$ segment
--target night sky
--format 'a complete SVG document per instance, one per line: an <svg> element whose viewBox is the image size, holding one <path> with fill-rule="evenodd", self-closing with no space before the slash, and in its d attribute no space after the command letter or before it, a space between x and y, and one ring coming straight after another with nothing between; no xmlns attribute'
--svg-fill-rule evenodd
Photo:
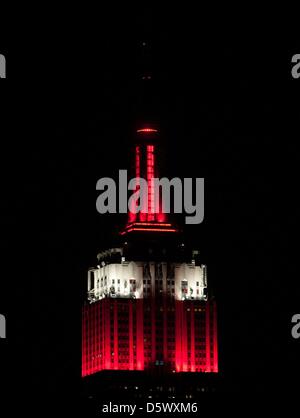
<svg viewBox="0 0 300 418"><path fill-rule="evenodd" d="M129 168L132 132L141 119L140 111L141 89L137 80L141 70L140 43L146 39L152 46L150 65L153 70L153 115L161 127L161 139L165 165L163 174L173 177L205 177L205 221L199 225L186 227L186 238L201 249L203 262L208 265L208 279L217 297L219 316L219 342L220 366L230 391L265 392L296 389L292 382L299 371L296 354L300 345L290 337L290 319L299 309L299 295L296 291L297 273L297 242L299 219L296 205L298 189L297 121L299 125L299 81L290 77L290 58L300 50L292 36L285 40L270 26L260 34L241 24L231 36L221 26L206 28L204 16L193 18L190 12L167 19L165 14L138 10L132 15L104 15L77 33L63 28L64 23L47 34L36 30L25 48L8 51L11 74L6 86L0 86L8 105L3 107L7 129L1 177L4 188L2 238L8 277L1 294L1 313L6 313L11 322L11 344L15 343L17 362L25 363L31 373L21 375L32 382L33 390L58 395L71 388L75 394L80 381L80 311L88 266L94 265L97 251L109 246L125 218L119 215L99 215L96 211L96 181L102 177L115 177L120 169ZM18 65L25 54L32 65L23 76ZM17 267L18 290L12 289L13 271ZM8 303L12 293L16 293L16 302ZM0 344L7 351L10 340Z"/></svg>

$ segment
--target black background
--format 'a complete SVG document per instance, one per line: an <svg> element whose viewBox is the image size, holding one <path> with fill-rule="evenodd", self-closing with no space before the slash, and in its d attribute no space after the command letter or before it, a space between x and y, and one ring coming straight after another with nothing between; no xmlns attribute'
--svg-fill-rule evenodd
<svg viewBox="0 0 300 418"><path fill-rule="evenodd" d="M1 368L17 393L25 393L30 387L29 404L42 394L55 401L62 395L77 398L80 380L80 308L87 268L94 264L97 250L110 244L111 234L124 219L116 215L98 215L95 209L96 181L102 176L114 177L118 170L128 168L131 134L137 122L138 107L136 101L139 91L135 82L139 74L139 45L145 39L151 41L153 52L153 73L157 88L156 113L161 127L167 174L171 177L205 177L205 220L201 225L187 228L187 237L200 247L218 300L220 339L220 366L228 392L272 393L297 391L299 343L291 338L291 316L299 310L299 295L297 291L298 221L297 204L299 93L300 81L291 78L291 56L300 51L294 35L265 20L240 18L232 23L225 19L218 21L196 11L168 12L153 8L103 12L94 17L43 21L29 27L8 46L4 43L0 52L6 54L8 65L8 80L0 80L2 129L1 176L2 192L1 235L3 276L1 280L1 313L7 314L8 340L1 341Z"/></svg>

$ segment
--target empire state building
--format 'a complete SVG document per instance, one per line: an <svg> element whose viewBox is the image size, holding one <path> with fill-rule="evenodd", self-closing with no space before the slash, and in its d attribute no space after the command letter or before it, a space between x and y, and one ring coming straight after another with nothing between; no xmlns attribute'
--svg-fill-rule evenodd
<svg viewBox="0 0 300 418"><path fill-rule="evenodd" d="M149 184L145 206L138 212L132 208L128 210L128 219L126 225L119 228L119 238L113 248L109 248L97 254L94 267L87 270L86 301L82 310L82 377L86 380L91 375L102 376L102 383L114 381L117 386L120 373L125 372L137 374L141 376L168 376L172 379L176 375L217 374L218 367L217 306L208 286L208 270L198 250L191 247L184 239L184 232L170 218L169 214L165 213L163 201L153 212L153 200L152 179L159 176L161 139L159 126L145 118L132 137L132 157L133 177L146 179ZM145 81L149 83L148 76L143 76Z"/></svg>

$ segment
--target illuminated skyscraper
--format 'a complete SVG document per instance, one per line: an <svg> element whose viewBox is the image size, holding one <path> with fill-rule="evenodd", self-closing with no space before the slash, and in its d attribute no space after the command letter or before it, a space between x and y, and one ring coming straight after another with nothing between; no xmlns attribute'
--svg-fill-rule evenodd
<svg viewBox="0 0 300 418"><path fill-rule="evenodd" d="M156 369L167 372L218 372L217 317L215 300L209 297L207 282L207 267L199 262L199 255L197 251L188 251L185 247L181 232L168 218L160 206L155 213L149 213L153 198L153 190L148 187L147 208L137 213L129 211L128 221L124 229L120 230L121 245L98 254L97 267L88 270L87 291L87 302L83 308L82 369L82 377L103 370L139 370ZM152 176L157 176L158 141L159 133L156 128L139 128L135 148L135 176L146 178L150 184Z"/></svg>
<svg viewBox="0 0 300 418"><path fill-rule="evenodd" d="M148 183L147 199L138 214L133 206L129 210L127 224L119 231L119 241L116 246L98 254L96 266L88 270L87 279L87 295L82 314L82 377L106 371L133 371L162 375L176 375L181 372L200 373L218 373L217 311L215 300L208 291L207 268L201 261L199 251L191 249L184 241L183 233L170 219L169 215L164 212L164 202L162 198L154 211L154 190L150 180L154 177L159 177L160 137L159 127L151 122L140 126L136 131L136 138L132 142L134 166L133 177L146 179ZM142 77L148 84L149 76ZM136 190L140 187L137 181Z"/></svg>

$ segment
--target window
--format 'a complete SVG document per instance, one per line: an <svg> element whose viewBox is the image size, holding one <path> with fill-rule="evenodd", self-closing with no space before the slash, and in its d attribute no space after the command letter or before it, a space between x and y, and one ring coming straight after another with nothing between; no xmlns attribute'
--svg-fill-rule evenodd
<svg viewBox="0 0 300 418"><path fill-rule="evenodd" d="M94 273L92 270L90 273L90 285L91 287L89 288L94 289L95 284L94 283Z"/></svg>

